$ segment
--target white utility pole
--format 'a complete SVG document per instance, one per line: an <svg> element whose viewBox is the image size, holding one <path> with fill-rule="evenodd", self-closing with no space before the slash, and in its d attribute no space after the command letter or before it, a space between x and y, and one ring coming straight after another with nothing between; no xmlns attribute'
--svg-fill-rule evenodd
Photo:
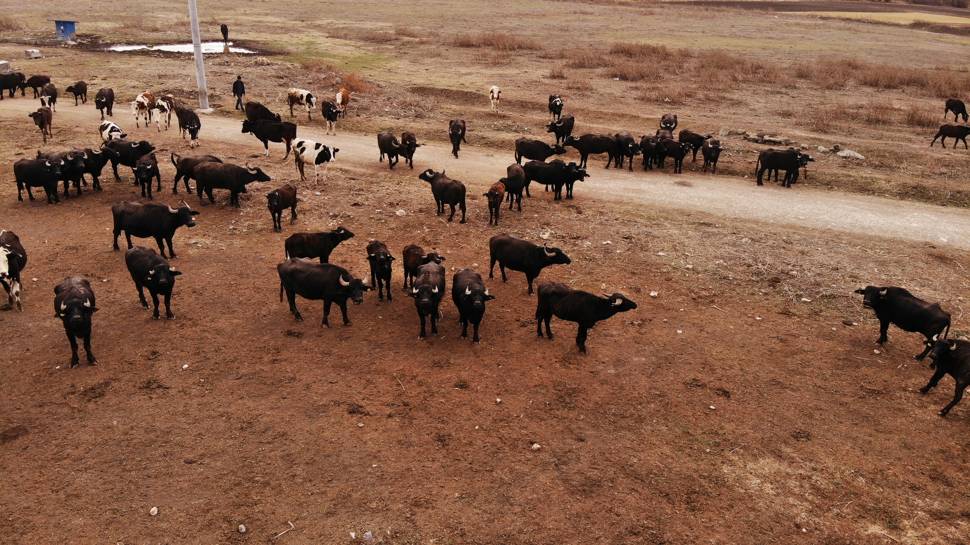
<svg viewBox="0 0 970 545"><path fill-rule="evenodd" d="M208 98L207 86L205 72L203 55L197 11L197 0L188 0L188 5L194 53L200 110L210 110Z"/></svg>

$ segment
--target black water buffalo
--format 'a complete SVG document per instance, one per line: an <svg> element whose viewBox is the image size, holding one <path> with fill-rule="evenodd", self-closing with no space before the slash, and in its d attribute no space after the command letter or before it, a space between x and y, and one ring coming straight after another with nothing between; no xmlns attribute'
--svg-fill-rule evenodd
<svg viewBox="0 0 970 545"><path fill-rule="evenodd" d="M106 166L114 152L108 149L100 149L84 148L84 174L89 174L92 178L92 188L96 191L101 191L100 177L105 166Z"/></svg>
<svg viewBox="0 0 970 545"><path fill-rule="evenodd" d="M949 112L954 113L954 121L957 121L960 116L963 116L964 123L968 123L968 113L964 102L958 99L951 98L946 100L944 112L944 119L946 119Z"/></svg>
<svg viewBox="0 0 970 545"><path fill-rule="evenodd" d="M704 135L696 133L687 129L684 129L679 132L678 138L679 142L686 144L689 146L692 153L692 162L696 162L697 153L702 148L705 141L713 136L709 134Z"/></svg>
<svg viewBox="0 0 970 545"><path fill-rule="evenodd" d="M489 278L494 278L494 266L497 261L499 264L503 282L507 282L506 268L516 271L524 272L527 278L529 295L533 293L533 282L545 267L557 264L571 264L570 258L559 248L537 245L527 241L505 234L493 236L489 241L490 257Z"/></svg>
<svg viewBox="0 0 970 545"><path fill-rule="evenodd" d="M88 365L95 365L97 361L91 349L92 317L93 313L97 311L95 296L88 280L79 276L67 277L54 288L55 297L54 302L55 317L60 318L71 346L72 354L70 365L73 369L79 365L77 338L83 339Z"/></svg>
<svg viewBox="0 0 970 545"><path fill-rule="evenodd" d="M690 149L690 144L680 142L670 139L662 139L658 144L658 149L657 158L659 167L663 168L666 156L674 160L674 173L682 173L683 161Z"/></svg>
<svg viewBox="0 0 970 545"><path fill-rule="evenodd" d="M379 159L382 163L386 154L387 157L389 169L393 169L399 161L399 156L403 154L402 147L397 137L390 132L386 131L377 135L378 146L380 155Z"/></svg>
<svg viewBox="0 0 970 545"><path fill-rule="evenodd" d="M413 169L413 158L417 148L422 146L422 144L417 143L416 137L412 132L404 131L401 136L400 154L404 159L409 168Z"/></svg>
<svg viewBox="0 0 970 545"><path fill-rule="evenodd" d="M542 328L544 322L547 336L551 340L553 336L550 327L551 318L555 316L563 320L576 322L578 326L576 344L580 351L585 353L588 330L594 327L597 322L607 319L620 312L625 312L637 308L637 304L618 292L601 297L584 291L574 290L561 283L542 283L538 289L538 297L535 318L537 322L537 337L543 337Z"/></svg>
<svg viewBox="0 0 970 545"><path fill-rule="evenodd" d="M676 114L665 113L667 114L663 114L660 120L660 128L671 132L675 130L678 125L678 119Z"/></svg>
<svg viewBox="0 0 970 545"><path fill-rule="evenodd" d="M59 181L63 181L64 185L64 198L69 198L69 187L73 182L78 196L82 193L81 184L85 170L86 151L76 149L67 151L43 153L38 150L36 158L46 160L60 165L60 172Z"/></svg>
<svg viewBox="0 0 970 545"><path fill-rule="evenodd" d="M465 186L462 182L448 178L443 170L440 174L429 168L418 176L420 179L429 183L431 188L436 205L436 214L440 215L444 213L444 208L446 204L450 206L450 214L448 218L449 223L453 220L456 210L456 206L460 209L462 215L460 223L466 223L466 190Z"/></svg>
<svg viewBox="0 0 970 545"><path fill-rule="evenodd" d="M413 287L413 280L417 275L419 267L430 262L439 263L445 261L445 257L435 252L425 253L422 247L412 244L403 247L402 256L402 262L404 282L404 290L408 290L410 278Z"/></svg>
<svg viewBox="0 0 970 545"><path fill-rule="evenodd" d="M516 163L521 164L521 160L524 158L531 160L544 161L549 157L566 153L565 147L559 145L551 146L540 140L521 137L515 140L515 152L514 152Z"/></svg>
<svg viewBox="0 0 970 545"><path fill-rule="evenodd" d="M265 156L269 156L268 142L285 143L286 152L283 159L285 159L289 156L293 141L297 136L297 126L291 122L273 121L264 119L260 119L254 121L246 120L243 121L241 133L252 133L264 146Z"/></svg>
<svg viewBox="0 0 970 545"><path fill-rule="evenodd" d="M564 146L570 146L575 148L580 153L581 159L579 166L582 168L586 168L589 155L594 154L611 153L615 148L615 142L612 136L592 134L584 134L578 138L571 136L567 137L564 142Z"/></svg>
<svg viewBox="0 0 970 545"><path fill-rule="evenodd" d="M113 153L109 159L110 159L115 180L121 180L117 169L119 164L134 169L137 162L141 157L155 151L155 147L149 142L144 140L136 142L131 142L124 139L112 140L102 144L102 149L110 149Z"/></svg>
<svg viewBox="0 0 970 545"><path fill-rule="evenodd" d="M133 170L135 180L141 188L141 196L148 199L153 199L152 188L152 181L154 178L157 182L157 187L156 191L161 191L161 178L155 153L154 152L145 155L138 159Z"/></svg>
<svg viewBox="0 0 970 545"><path fill-rule="evenodd" d="M480 274L470 269L463 269L456 272L453 277L452 288L452 299L459 312L459 320L462 326L461 337L467 338L467 330L470 322L473 327L473 342L480 342L479 328L486 309L486 302L495 299L485 286Z"/></svg>
<svg viewBox="0 0 970 545"><path fill-rule="evenodd" d="M366 248L371 276L371 286L378 291L379 300L383 301L384 297L384 291L386 288L388 301L392 301L391 281L392 275L392 263L395 259L391 254L386 245L382 241L373 240L368 243Z"/></svg>
<svg viewBox="0 0 970 545"><path fill-rule="evenodd" d="M421 324L419 338L426 338L426 320L430 318L432 334L438 334L437 321L440 313L439 308L446 286L445 271L443 266L435 262L429 262L419 267L416 275L412 280L410 296L414 298L416 308Z"/></svg>
<svg viewBox="0 0 970 545"><path fill-rule="evenodd" d="M320 263L327 263L332 252L340 243L354 237L354 233L339 225L335 230L327 232L301 233L294 234L287 238L284 244L285 258L319 258Z"/></svg>
<svg viewBox="0 0 970 545"><path fill-rule="evenodd" d="M936 303L929 303L914 296L906 289L897 287L887 287L867 286L864 288L855 290L855 293L863 295L863 306L873 310L880 322L880 335L877 342L883 345L888 339L887 332L890 324L894 324L904 331L921 333L926 339L926 345L924 351L914 357L922 361L932 348L931 342L947 336L951 321L950 314L946 312Z"/></svg>
<svg viewBox="0 0 970 545"><path fill-rule="evenodd" d="M51 78L46 75L32 75L27 79L23 85L24 88L29 87L33 90L33 98L40 98L40 92L43 87L51 82Z"/></svg>
<svg viewBox="0 0 970 545"><path fill-rule="evenodd" d="M961 141L965 144L965 149L968 149L966 137L970 134L970 126L945 124L941 126L931 142L930 147L939 139L942 147L945 148L945 139L949 137L954 139L953 147L956 148L958 142Z"/></svg>
<svg viewBox="0 0 970 545"><path fill-rule="evenodd" d="M763 176L764 172L773 170L786 172L783 187L790 187L797 180L798 176L799 168L804 167L808 161L815 161L810 156L803 154L794 148L790 148L786 150L779 150L769 149L761 152L756 163L756 169L757 185L763 185Z"/></svg>
<svg viewBox="0 0 970 545"><path fill-rule="evenodd" d="M561 119L562 115L562 111L564 106L564 101L560 95L556 94L557 95L549 95L548 108L554 122L555 121Z"/></svg>
<svg viewBox="0 0 970 545"><path fill-rule="evenodd" d="M459 156L460 146L462 142L467 143L466 136L466 122L462 119L454 119L449 122L449 138L452 144L452 153L456 159Z"/></svg>
<svg viewBox="0 0 970 545"><path fill-rule="evenodd" d="M556 138L555 144L558 145L571 135L575 124L575 118L571 115L566 115L557 120L552 122L547 125L547 132L555 133L554 134Z"/></svg>
<svg viewBox="0 0 970 545"><path fill-rule="evenodd" d="M297 188L290 184L286 184L281 187L266 194L268 211L270 211L273 224L274 231L281 232L282 228L281 220L283 211L289 208L291 217L290 224L295 223L297 219L297 215L296 208L298 203Z"/></svg>
<svg viewBox="0 0 970 545"><path fill-rule="evenodd" d="M21 297L22 288L21 273L27 265L27 253L15 232L0 229L0 284L6 293L8 301L0 310L11 310L15 305L18 311L23 311Z"/></svg>
<svg viewBox="0 0 970 545"><path fill-rule="evenodd" d="M970 383L970 343L962 340L955 340L937 339L933 345L929 355L932 361L931 367L935 368L934 373L927 384L919 391L924 395L937 385L944 375L949 374L955 379L955 390L953 399L938 412L941 417L945 417L952 408L962 399L964 392Z"/></svg>
<svg viewBox="0 0 970 545"><path fill-rule="evenodd" d="M501 207L505 199L505 194L506 190L505 185L501 180L492 185L488 191L482 195L486 197L489 213L489 225L498 225Z"/></svg>
<svg viewBox="0 0 970 545"><path fill-rule="evenodd" d="M246 185L250 183L271 181L271 178L258 167L243 166L227 163L205 162L196 166L193 172L196 180L196 192L201 202L203 191L207 196L210 203L214 203L213 189L225 189L230 191L229 205L240 207L239 194L247 192Z"/></svg>
<svg viewBox="0 0 970 545"><path fill-rule="evenodd" d="M188 136L190 148L196 147L200 144L198 138L201 127L201 122L199 117L195 111L176 105L174 109L176 116L179 130L183 140Z"/></svg>
<svg viewBox="0 0 970 545"><path fill-rule="evenodd" d="M280 114L272 112L264 105L258 102L252 101L246 103L244 107L246 119L253 122L260 120L265 120L278 122L282 121Z"/></svg>
<svg viewBox="0 0 970 545"><path fill-rule="evenodd" d="M30 201L35 200L32 194L31 188L39 187L44 189L48 204L58 203L57 185L60 179L62 165L58 162L53 162L46 159L20 159L14 163L13 168L18 190L18 201L23 201L22 193L25 188Z"/></svg>
<svg viewBox="0 0 970 545"><path fill-rule="evenodd" d="M659 165L657 158L659 139L655 136L649 136L645 135L641 137L639 145L642 156L642 162L643 170L651 170L655 164Z"/></svg>
<svg viewBox="0 0 970 545"><path fill-rule="evenodd" d="M194 217L199 212L193 211L183 200L180 207L176 209L164 204L156 203L139 203L123 201L112 206L113 226L113 247L115 251L119 250L117 239L121 232L125 232L128 250L133 247L131 237L146 238L153 238L158 246L162 257L166 257L163 242L168 244L169 258L175 259L176 255L172 244L172 240L177 229L182 226L194 227L196 223Z"/></svg>
<svg viewBox="0 0 970 545"><path fill-rule="evenodd" d="M26 86L26 78L24 74L19 72L11 72L13 73L0 74L0 99L1 101L5 90L10 98L14 98L16 89L20 89L22 96L24 96L24 90Z"/></svg>
<svg viewBox="0 0 970 545"><path fill-rule="evenodd" d="M138 292L140 304L146 309L150 308L144 294L144 289L147 288L152 298L154 308L153 313L153 319L158 320L160 316L159 307L159 295L163 295L166 312L166 319L174 319L175 315L171 312L171 298L176 276L183 274L171 266L165 258L157 254L154 250L142 247L135 247L126 251L125 258L126 265Z"/></svg>
<svg viewBox="0 0 970 545"><path fill-rule="evenodd" d="M628 167L631 172L633 169L633 161L635 156L640 153L640 148L633 136L625 132L615 134L613 138L614 142L614 148L610 153L606 168L610 167L611 162L618 168L622 168L626 159L628 159L629 163Z"/></svg>
<svg viewBox="0 0 970 545"><path fill-rule="evenodd" d="M109 88L100 88L96 94L95 99L95 108L100 111L101 119L103 122L106 112L108 116L113 116L113 106L115 98L113 89Z"/></svg>
<svg viewBox="0 0 970 545"><path fill-rule="evenodd" d="M703 171L706 172L710 166L712 174L716 174L718 161L722 150L721 145L719 140L714 138L705 139L701 150L704 161Z"/></svg>
<svg viewBox="0 0 970 545"><path fill-rule="evenodd" d="M589 176L585 168L581 168L574 162L566 163L561 160L557 159L546 163L539 161L530 161L523 166L526 182L526 189L534 181L544 184L547 191L551 185L554 193L554 200L562 200L562 188L566 187L566 199L573 199L573 186L576 181L582 181Z"/></svg>
<svg viewBox="0 0 970 545"><path fill-rule="evenodd" d="M373 288L364 284L361 280L354 277L344 268L326 263L317 264L303 259L288 259L277 266L280 283L280 302L286 293L290 311L299 322L303 319L295 303L297 295L309 300L323 300L323 310L322 325L329 327L329 315L331 306L334 302L340 307L344 325L351 325L347 312L347 299L351 299L356 304L362 304L364 292Z"/></svg>
<svg viewBox="0 0 970 545"><path fill-rule="evenodd" d="M76 106L78 106L78 102L86 105L88 87L86 82L82 81L78 81L67 87L64 91L74 96Z"/></svg>
<svg viewBox="0 0 970 545"><path fill-rule="evenodd" d="M178 194L178 184L181 179L187 192L192 192L189 181L195 179L195 169L198 165L209 162L222 163L221 159L212 155L186 156L181 156L175 153L171 153L170 159L176 171L172 192Z"/></svg>
<svg viewBox="0 0 970 545"><path fill-rule="evenodd" d="M521 211L522 196L523 190L527 190L526 175L522 166L517 163L513 163L507 167L507 176L499 180L505 185L508 203L510 211L515 203L518 207L518 211Z"/></svg>

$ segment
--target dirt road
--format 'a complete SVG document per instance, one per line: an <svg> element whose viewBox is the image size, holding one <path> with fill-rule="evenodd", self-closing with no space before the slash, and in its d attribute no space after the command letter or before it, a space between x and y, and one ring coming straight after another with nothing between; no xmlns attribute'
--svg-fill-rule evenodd
<svg viewBox="0 0 970 545"><path fill-rule="evenodd" d="M917 241L970 249L970 212L960 209L800 187L788 190L773 185L757 188L750 179L687 173L680 175L637 171L603 170L600 158L594 158L590 164L591 177L576 190L580 196L683 210L702 211L724 217ZM429 167L448 171L449 175L471 184L474 190L482 189L504 174L504 170L511 160L511 154L469 145L464 146L458 161L451 156L449 145L429 141L416 154L417 170ZM384 166L377 162L376 136L341 132L336 136L326 136L322 127L300 125L299 137L330 143L340 149L337 165L353 169L371 171ZM241 133L238 119L207 115L203 120L201 151L205 151L205 141L216 138L224 142L239 143L255 153L262 147L251 135ZM56 114L55 127L67 124L91 124L92 145L96 144L97 113L91 106L77 108L64 104ZM27 128L25 113L36 109L36 100L8 100L0 104L0 116L22 118ZM151 139L156 129L134 129L124 105L119 103L114 120L129 132L131 138ZM279 160L282 147L272 144L270 161ZM55 134L51 147L60 145ZM409 170L398 167L402 174L410 175Z"/></svg>

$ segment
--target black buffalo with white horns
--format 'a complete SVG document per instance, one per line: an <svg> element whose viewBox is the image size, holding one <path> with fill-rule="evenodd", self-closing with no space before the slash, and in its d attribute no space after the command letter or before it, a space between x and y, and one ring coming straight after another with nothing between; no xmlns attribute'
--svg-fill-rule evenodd
<svg viewBox="0 0 970 545"><path fill-rule="evenodd" d="M109 117L113 116L113 106L115 99L114 91L110 88L100 88L96 94L94 103L96 108L100 113L102 122L105 118L106 113Z"/></svg>
<svg viewBox="0 0 970 545"><path fill-rule="evenodd" d="M954 121L958 121L958 117L962 116L965 124L968 122L968 113L964 102L958 99L950 98L945 101L944 119L947 118L948 113L952 112L954 116Z"/></svg>
<svg viewBox="0 0 970 545"><path fill-rule="evenodd" d="M456 205L461 211L461 218L460 223L466 223L466 186L461 182L447 177L444 170L439 173L429 168L418 176L418 178L429 183L436 203L436 215L444 214L444 208L446 204L450 207L449 223L453 220L456 210Z"/></svg>
<svg viewBox="0 0 970 545"><path fill-rule="evenodd" d="M634 157L640 153L640 147L632 135L625 132L615 134L613 138L614 144L614 148L610 153L606 168L610 168L611 161L616 168L623 168L625 160L629 160L628 168L631 172L633 168Z"/></svg>
<svg viewBox="0 0 970 545"><path fill-rule="evenodd" d="M47 159L20 159L14 163L13 168L18 191L18 201L23 201L22 192L26 189L30 201L35 200L30 188L44 188L48 204L60 203L57 188L58 183L61 177L61 163L51 161Z"/></svg>
<svg viewBox="0 0 970 545"><path fill-rule="evenodd" d="M82 193L81 184L83 178L86 153L82 150L71 150L60 152L55 152L43 153L38 150L36 158L49 161L60 165L60 170L59 181L64 181L64 198L69 198L69 187L73 183L76 189L77 196Z"/></svg>
<svg viewBox="0 0 970 545"><path fill-rule="evenodd" d="M931 367L935 369L934 373L927 384L919 390L921 394L925 394L935 387L947 373L955 379L955 389L953 399L938 412L941 417L945 417L954 406L960 402L966 389L970 383L970 342L958 340L937 339L933 344L929 354L932 361Z"/></svg>
<svg viewBox="0 0 970 545"><path fill-rule="evenodd" d="M452 299L459 312L459 321L462 326L461 337L467 338L467 331L469 323L473 326L473 342L480 342L479 328L485 313L487 301L495 299L485 286L480 274L470 269L462 269L454 274L452 285Z"/></svg>
<svg viewBox="0 0 970 545"><path fill-rule="evenodd" d="M102 150L110 149L112 153L109 158L112 165L112 170L116 181L120 181L120 177L118 171L118 164L134 169L139 158L155 151L155 147L147 141L132 142L124 139L118 140L111 140L102 144Z"/></svg>
<svg viewBox="0 0 970 545"><path fill-rule="evenodd" d="M240 208L239 194L247 192L246 186L250 183L271 181L271 178L258 167L243 166L227 163L205 162L195 167L194 174L196 181L196 191L201 203L203 191L207 196L210 203L214 203L213 189L225 189L230 191L229 205Z"/></svg>
<svg viewBox="0 0 970 545"><path fill-rule="evenodd" d="M714 137L705 139L701 150L703 159L704 159L703 171L707 172L710 167L712 174L716 174L717 170L717 164L722 150L720 141Z"/></svg>
<svg viewBox="0 0 970 545"><path fill-rule="evenodd" d="M152 188L152 181L154 178L157 182L157 187L156 191L161 191L161 178L155 153L150 153L139 158L133 170L136 183L140 186L141 192L141 197L149 199L153 199Z"/></svg>
<svg viewBox="0 0 970 545"><path fill-rule="evenodd" d="M556 139L555 144L558 145L563 142L564 142L567 137L571 136L575 123L575 118L571 115L566 115L552 122L547 125L547 132L554 133Z"/></svg>
<svg viewBox="0 0 970 545"><path fill-rule="evenodd" d="M449 122L449 138L452 144L452 153L456 159L459 157L460 146L462 142L467 143L466 137L466 122L462 119L454 119Z"/></svg>
<svg viewBox="0 0 970 545"><path fill-rule="evenodd" d="M252 133L264 146L264 155L269 157L268 142L281 143L285 143L285 151L284 160L289 156L293 142L297 137L297 126L291 122L273 121L264 119L260 119L253 121L247 120L243 121L241 133Z"/></svg>
<svg viewBox="0 0 970 545"><path fill-rule="evenodd" d="M571 264L571 259L559 248L537 245L527 241L505 234L493 236L489 241L490 261L489 278L494 278L494 266L498 261L503 282L507 282L506 268L525 273L528 284L528 294L533 294L533 282L545 267L558 264Z"/></svg>
<svg viewBox="0 0 970 545"><path fill-rule="evenodd" d="M538 289L538 297L535 318L537 322L537 337L543 337L542 327L545 323L546 336L550 339L554 338L550 326L551 318L555 316L563 320L574 322L578 325L576 345L583 354L587 351L586 344L589 329L593 328L597 322L607 319L618 313L636 309L637 304L620 293L615 293L601 297L587 292L573 289L561 283L542 283Z"/></svg>
<svg viewBox="0 0 970 545"><path fill-rule="evenodd" d="M894 324L901 329L908 332L918 332L925 337L925 350L913 358L920 361L932 350L932 343L941 338L946 339L951 323L951 316L936 303L929 303L912 295L907 289L896 287L887 287L867 286L864 288L855 290L855 293L863 295L863 306L872 309L880 322L880 333L877 343L884 344L888 339L887 333L890 324Z"/></svg>
<svg viewBox="0 0 970 545"><path fill-rule="evenodd" d="M513 163L507 167L507 176L498 180L504 184L510 211L515 203L520 213L522 209L522 196L523 190L528 190L525 169L517 163Z"/></svg>
<svg viewBox="0 0 970 545"><path fill-rule="evenodd" d="M757 185L763 185L763 176L766 171L785 171L785 177L783 183L784 187L789 188L797 181L800 168L806 167L807 163L815 160L811 157L793 148L785 150L779 150L769 149L761 152L756 163L756 173Z"/></svg>
<svg viewBox="0 0 970 545"><path fill-rule="evenodd" d="M404 131L401 136L400 154L405 160L409 167L409 168L413 169L413 159L416 149L424 145L418 143L415 134L411 132Z"/></svg>
<svg viewBox="0 0 970 545"><path fill-rule="evenodd" d="M166 313L166 319L170 320L176 318L171 309L171 299L176 277L183 274L171 266L165 258L159 255L152 249L141 247L135 247L126 251L125 258L126 265L138 292L139 301L144 309L150 308L143 292L147 288L152 298L153 304L153 319L160 320L159 301L159 295L163 296Z"/></svg>
<svg viewBox="0 0 970 545"><path fill-rule="evenodd" d="M580 153L581 159L579 165L582 168L586 168L589 155L608 153L612 153L615 148L615 142L614 137L605 135L589 134L585 134L577 138L573 136L566 137L563 145L573 147Z"/></svg>
<svg viewBox="0 0 970 545"><path fill-rule="evenodd" d="M443 266L435 262L430 262L418 267L417 274L412 280L410 296L414 298L416 308L421 324L419 338L426 338L426 321L430 318L431 334L438 334L437 323L440 312L439 307L446 288L445 270Z"/></svg>
<svg viewBox="0 0 970 545"><path fill-rule="evenodd" d="M279 122L282 121L280 114L273 112L261 103L253 101L248 101L244 106L245 115L247 120L251 121L264 120Z"/></svg>
<svg viewBox="0 0 970 545"><path fill-rule="evenodd" d="M113 152L109 150L86 148L84 150L84 168L83 173L91 176L92 180L92 188L96 191L101 191L102 187L100 183L100 179L103 169L108 163Z"/></svg>
<svg viewBox="0 0 970 545"><path fill-rule="evenodd" d="M549 157L556 155L561 155L566 153L565 147L558 145L551 146L543 141L524 137L521 137L515 140L515 157L516 163L521 164L523 158L531 160L544 161Z"/></svg>
<svg viewBox="0 0 970 545"><path fill-rule="evenodd" d="M557 159L546 163L539 161L530 161L523 166L527 190L532 181L544 184L547 191L551 185L554 193L554 200L562 200L562 188L566 187L566 199L573 199L573 187L575 182L582 181L589 176L585 168L581 168L574 162L566 163Z"/></svg>
<svg viewBox="0 0 970 545"><path fill-rule="evenodd" d="M679 134L678 137L679 142L686 144L689 146L692 153L692 162L696 162L697 154L703 146L705 141L711 138L712 134L699 134L684 128Z"/></svg>
<svg viewBox="0 0 970 545"><path fill-rule="evenodd" d="M158 246L162 257L166 257L163 243L167 243L169 250L169 258L175 259L176 255L172 244L172 240L177 229L183 226L194 227L196 223L194 217L199 213L194 211L183 201L177 209L164 204L127 202L123 201L112 206L113 226L113 247L115 251L119 250L117 239L121 232L125 233L128 250L133 247L131 237L146 238L153 238Z"/></svg>
<svg viewBox="0 0 970 545"><path fill-rule="evenodd" d="M20 90L23 97L25 93L26 81L26 77L23 73L17 72L13 72L5 74L0 74L0 101L2 101L4 92L6 92L9 98L14 98L16 90Z"/></svg>
<svg viewBox="0 0 970 545"><path fill-rule="evenodd" d="M198 139L201 126L201 122L199 116L193 110L177 105L174 108L176 116L179 130L183 140L188 136L190 148L198 147L199 143Z"/></svg>
<svg viewBox="0 0 970 545"><path fill-rule="evenodd" d="M393 297L391 288L392 268L392 263L395 259L383 242L375 240L371 240L366 247L370 269L371 279L371 286L378 291L378 299L383 302L385 289L386 289L388 301L392 301Z"/></svg>
<svg viewBox="0 0 970 545"><path fill-rule="evenodd" d="M393 169L399 161L399 156L403 155L403 150L399 141L395 135L385 130L377 135L378 146L380 155L379 160L383 163L385 155L387 156L389 169Z"/></svg>
<svg viewBox="0 0 970 545"><path fill-rule="evenodd" d="M564 101L561 95L556 94L554 95L549 95L548 108L554 122L562 118L562 112L564 105Z"/></svg>
<svg viewBox="0 0 970 545"><path fill-rule="evenodd" d="M0 310L11 310L15 305L18 311L22 311L23 307L21 297L22 289L21 274L27 263L27 253L18 237L14 232L6 230L0 230L0 284L6 293L8 301Z"/></svg>
<svg viewBox="0 0 970 545"><path fill-rule="evenodd" d="M409 288L409 279L413 287L413 279L417 276L419 267L430 262L439 263L446 260L444 256L442 256L435 252L430 252L426 253L422 247L414 244L409 244L403 248L402 257L403 276L404 280L403 287L405 291Z"/></svg>
<svg viewBox="0 0 970 545"><path fill-rule="evenodd" d="M40 107L34 112L28 114L40 131L41 129L43 142L46 144L48 137L52 137L52 125L53 115L51 109L47 107Z"/></svg>
<svg viewBox="0 0 970 545"><path fill-rule="evenodd" d="M267 207L270 212L273 223L274 231L278 232L282 232L282 214L284 210L290 209L290 224L295 223L297 219L297 215L296 208L298 203L297 188L290 184L286 184L281 187L266 194L267 202Z"/></svg>
<svg viewBox="0 0 970 545"><path fill-rule="evenodd" d="M179 180L183 181L186 192L192 192L189 181L195 179L195 168L204 163L214 162L215 163L222 163L221 159L213 155L181 156L175 153L170 153L170 159L176 171L172 190L173 194L177 194Z"/></svg>
<svg viewBox="0 0 970 545"><path fill-rule="evenodd" d="M81 276L74 276L66 278L54 288L55 297L54 302L55 317L61 319L65 332L71 346L72 354L70 365L73 369L79 365L77 338L82 338L88 364L93 366L98 362L91 349L92 316L97 310L95 296L89 281Z"/></svg>
<svg viewBox="0 0 970 545"><path fill-rule="evenodd" d="M336 303L341 309L344 326L351 324L347 311L347 300L351 299L354 304L362 304L364 292L372 288L353 276L344 268L326 263L317 264L303 259L289 259L280 263L277 268L280 281L280 302L286 294L290 311L298 321L303 321L302 316L296 306L296 295L311 300L323 300L323 308L322 325L329 327L329 315L332 304Z"/></svg>
<svg viewBox="0 0 970 545"><path fill-rule="evenodd" d="M663 130L669 131L672 133L677 128L678 124L678 119L676 114L665 113L661 116L660 123L660 128Z"/></svg>
<svg viewBox="0 0 970 545"><path fill-rule="evenodd" d="M354 233L339 225L335 230L327 232L301 233L294 234L287 238L284 244L285 258L319 258L320 263L327 263L332 252L339 244L354 237Z"/></svg>
<svg viewBox="0 0 970 545"><path fill-rule="evenodd" d="M65 90L65 92L70 94L74 97L76 106L78 106L79 100L81 104L86 104L88 87L86 82L82 81L78 81L69 86Z"/></svg>

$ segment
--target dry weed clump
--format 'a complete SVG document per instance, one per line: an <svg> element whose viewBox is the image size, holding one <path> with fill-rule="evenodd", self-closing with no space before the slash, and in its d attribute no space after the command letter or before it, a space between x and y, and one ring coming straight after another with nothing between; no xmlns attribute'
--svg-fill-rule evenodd
<svg viewBox="0 0 970 545"><path fill-rule="evenodd" d="M21 30L23 26L17 21L9 16L0 16L0 32L7 32Z"/></svg>
<svg viewBox="0 0 970 545"><path fill-rule="evenodd" d="M811 63L798 63L792 72L796 78L812 82L820 88L828 90L845 88L848 83L853 82L859 85L885 90L912 89L919 90L931 96L942 98L950 97L960 89L964 89L970 86L970 72L959 71L941 68L911 68L877 64L869 64L850 59L821 58Z"/></svg>
<svg viewBox="0 0 970 545"><path fill-rule="evenodd" d="M941 124L940 119L924 110L910 105L905 111L903 117L903 123L909 126L927 128L935 128Z"/></svg>
<svg viewBox="0 0 970 545"><path fill-rule="evenodd" d="M550 69L549 73L547 77L550 79L559 80L563 80L567 79L564 67L558 66Z"/></svg>
<svg viewBox="0 0 970 545"><path fill-rule="evenodd" d="M504 51L533 50L538 50L542 48L539 42L533 39L520 37L505 33L493 32L484 32L475 34L460 34L455 36L450 40L450 44L457 47L468 48L487 48Z"/></svg>
<svg viewBox="0 0 970 545"><path fill-rule="evenodd" d="M350 73L343 75L340 85L353 93L366 93L373 90L373 85L368 82L356 73Z"/></svg>
<svg viewBox="0 0 970 545"><path fill-rule="evenodd" d="M423 35L421 32L411 27L401 26L394 26L394 32L398 37L417 38Z"/></svg>

